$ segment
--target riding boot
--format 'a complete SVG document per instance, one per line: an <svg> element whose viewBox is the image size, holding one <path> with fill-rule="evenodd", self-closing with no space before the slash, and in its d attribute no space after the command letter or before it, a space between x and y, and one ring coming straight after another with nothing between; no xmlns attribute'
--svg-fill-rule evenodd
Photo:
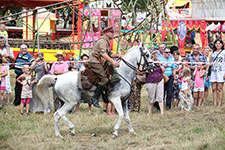
<svg viewBox="0 0 225 150"><path fill-rule="evenodd" d="M101 95L104 90L104 86L100 85L98 85L96 89L93 97L92 98L92 102L93 106L98 107L96 108L100 108L100 106L98 102L99 100L100 95Z"/></svg>

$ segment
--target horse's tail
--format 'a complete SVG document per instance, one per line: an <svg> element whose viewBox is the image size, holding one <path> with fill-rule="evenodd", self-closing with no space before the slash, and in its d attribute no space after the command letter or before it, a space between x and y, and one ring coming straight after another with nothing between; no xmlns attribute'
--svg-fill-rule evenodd
<svg viewBox="0 0 225 150"><path fill-rule="evenodd" d="M56 82L57 76L53 75L45 75L45 77L44 75L38 83L37 86L37 94L39 97L41 101L44 106L44 113L46 113L50 112L51 108L50 105L50 101L49 86L52 86L50 85L54 86L55 82Z"/></svg>

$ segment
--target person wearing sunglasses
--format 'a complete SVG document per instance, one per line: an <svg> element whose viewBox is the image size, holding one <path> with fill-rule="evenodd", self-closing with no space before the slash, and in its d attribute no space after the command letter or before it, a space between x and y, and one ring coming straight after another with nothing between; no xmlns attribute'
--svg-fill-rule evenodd
<svg viewBox="0 0 225 150"><path fill-rule="evenodd" d="M171 107L171 103L173 96L173 90L174 76L176 75L175 70L175 66L173 58L171 56L171 52L169 48L166 48L164 51L163 56L159 57L158 58L158 59L161 63L164 68L165 68L165 72L164 73L169 79L164 85L164 94L165 92L167 93L166 98L166 108L168 111Z"/></svg>

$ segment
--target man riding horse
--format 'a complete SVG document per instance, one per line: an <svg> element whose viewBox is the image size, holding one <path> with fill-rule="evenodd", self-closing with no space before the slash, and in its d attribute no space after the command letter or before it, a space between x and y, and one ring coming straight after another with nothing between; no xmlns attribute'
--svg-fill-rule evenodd
<svg viewBox="0 0 225 150"><path fill-rule="evenodd" d="M98 102L98 100L100 96L105 89L106 84L110 81L109 80L106 74L106 72L104 68L104 65L109 62L110 63L115 67L119 67L120 66L118 62L112 59L113 58L118 58L122 57L118 54L113 54L111 50L109 49L110 43L110 41L113 37L114 31L112 26L110 27L108 27L103 30L104 35L96 42L93 49L92 54L88 62L88 65L95 74L99 79L100 81L98 84L93 97L92 98L92 103L95 107L100 108L100 106ZM116 73L115 70L114 73Z"/></svg>

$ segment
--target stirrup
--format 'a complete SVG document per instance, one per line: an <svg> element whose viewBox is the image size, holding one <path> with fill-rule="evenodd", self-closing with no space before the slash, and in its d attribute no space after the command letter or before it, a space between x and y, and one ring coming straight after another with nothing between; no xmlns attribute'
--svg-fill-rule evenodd
<svg viewBox="0 0 225 150"><path fill-rule="evenodd" d="M100 103L94 103L93 106L97 108L101 108L102 107L98 104Z"/></svg>

